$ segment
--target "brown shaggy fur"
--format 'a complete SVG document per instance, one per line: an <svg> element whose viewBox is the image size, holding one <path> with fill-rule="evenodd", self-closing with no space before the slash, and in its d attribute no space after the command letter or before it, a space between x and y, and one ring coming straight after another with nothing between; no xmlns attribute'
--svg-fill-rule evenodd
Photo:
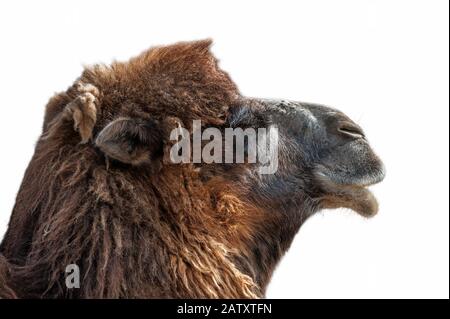
<svg viewBox="0 0 450 319"><path fill-rule="evenodd" d="M11 287L9 283L11 279L10 276L10 266L7 260L1 255L0 256L0 299L5 298L12 299L16 299L17 297L16 293L15 292Z"/></svg>
<svg viewBox="0 0 450 319"><path fill-rule="evenodd" d="M245 242L255 232L254 221L259 215L254 207L249 207L226 184L224 180L213 180L205 185L192 165L163 166L156 175L154 166L130 168L120 164L108 165L108 160L87 141L94 136L112 119L121 116L162 121L174 116L188 127L193 119L201 119L205 125L219 125L223 123L229 107L239 98L239 93L227 74L218 69L216 60L209 52L210 40L150 49L127 63L115 63L110 67L96 66L85 71L73 87L51 99L47 106L42 136L37 145L35 154L25 175L7 232L0 251L8 260L0 258L0 289L3 297L70 297L94 298L142 297L249 298L262 296L262 292L249 274L244 273L234 260L245 255ZM63 285L66 265L74 263L80 266L82 274L82 289L67 290ZM6 282L20 283L14 292Z"/></svg>

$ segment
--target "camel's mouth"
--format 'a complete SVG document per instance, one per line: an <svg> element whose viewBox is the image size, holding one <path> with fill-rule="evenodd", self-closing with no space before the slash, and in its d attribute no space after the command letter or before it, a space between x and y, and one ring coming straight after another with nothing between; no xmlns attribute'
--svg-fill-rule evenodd
<svg viewBox="0 0 450 319"><path fill-rule="evenodd" d="M375 216L378 212L379 205L377 200L375 196L372 192L370 188L374 185L380 183L385 177L385 169L383 165L381 165L381 168L374 174L369 177L364 179L365 183L359 183L355 185L348 186L348 190L344 193L348 193L353 204L351 208L362 216L367 217L371 217Z"/></svg>
<svg viewBox="0 0 450 319"><path fill-rule="evenodd" d="M370 187L381 182L385 177L386 173L385 168L381 161L373 154L373 161L353 161L353 165L348 165L343 168L338 166L334 166L317 165L315 176L319 182L323 190L327 194L324 198L322 205L325 208L348 208L353 210L362 216L367 217L371 217L376 215L378 211L378 202L370 189Z"/></svg>
<svg viewBox="0 0 450 319"><path fill-rule="evenodd" d="M327 179L322 178L321 183L324 190L326 191L327 195L322 198L322 208L349 208L356 212L360 215L367 218L375 216L377 214L379 205L376 198L370 189L372 185L376 184L380 181L364 184L348 185L336 184Z"/></svg>

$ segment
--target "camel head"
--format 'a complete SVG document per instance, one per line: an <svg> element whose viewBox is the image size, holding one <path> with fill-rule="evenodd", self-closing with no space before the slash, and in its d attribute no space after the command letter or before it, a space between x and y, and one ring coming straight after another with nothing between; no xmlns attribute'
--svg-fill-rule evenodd
<svg viewBox="0 0 450 319"><path fill-rule="evenodd" d="M0 287L0 295L27 297L119 297L250 298L263 296L275 266L289 246L303 222L317 211L326 208L349 208L364 216L374 216L379 206L367 187L381 181L385 175L382 163L372 150L361 128L340 111L320 105L282 100L251 98L243 96L209 51L211 41L197 41L153 48L126 62L88 67L71 87L53 97L47 104L42 135L37 143L35 153L25 174L7 232L0 247ZM66 266L73 264L82 271L80 290L64 286Z"/></svg>

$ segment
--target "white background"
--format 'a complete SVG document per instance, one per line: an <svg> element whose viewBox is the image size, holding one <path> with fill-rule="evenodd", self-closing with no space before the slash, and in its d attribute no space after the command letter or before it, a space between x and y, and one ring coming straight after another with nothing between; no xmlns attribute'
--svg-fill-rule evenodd
<svg viewBox="0 0 450 319"><path fill-rule="evenodd" d="M0 105L2 117L0 128L0 237L4 233L19 185L41 129L44 106L54 92L65 90L82 71L82 64L128 59L152 45L212 37L215 42L213 51L246 96L277 97L327 104L339 108L363 126L374 147L386 164L388 175L384 182L373 188L381 204L378 217L366 220L351 212L338 210L323 212L306 223L278 268L268 290L268 298L394 298L449 297L449 140L449 33L448 1L361 1L176 1L78 1L0 1Z"/></svg>

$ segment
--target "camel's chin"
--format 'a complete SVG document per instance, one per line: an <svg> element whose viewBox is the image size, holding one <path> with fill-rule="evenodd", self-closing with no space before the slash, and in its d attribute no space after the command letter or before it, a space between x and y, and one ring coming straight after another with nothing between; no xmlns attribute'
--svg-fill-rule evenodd
<svg viewBox="0 0 450 319"><path fill-rule="evenodd" d="M376 198L370 190L366 187L356 187L358 190L353 193L352 200L353 204L351 208L360 215L367 218L370 218L377 215L379 206Z"/></svg>

